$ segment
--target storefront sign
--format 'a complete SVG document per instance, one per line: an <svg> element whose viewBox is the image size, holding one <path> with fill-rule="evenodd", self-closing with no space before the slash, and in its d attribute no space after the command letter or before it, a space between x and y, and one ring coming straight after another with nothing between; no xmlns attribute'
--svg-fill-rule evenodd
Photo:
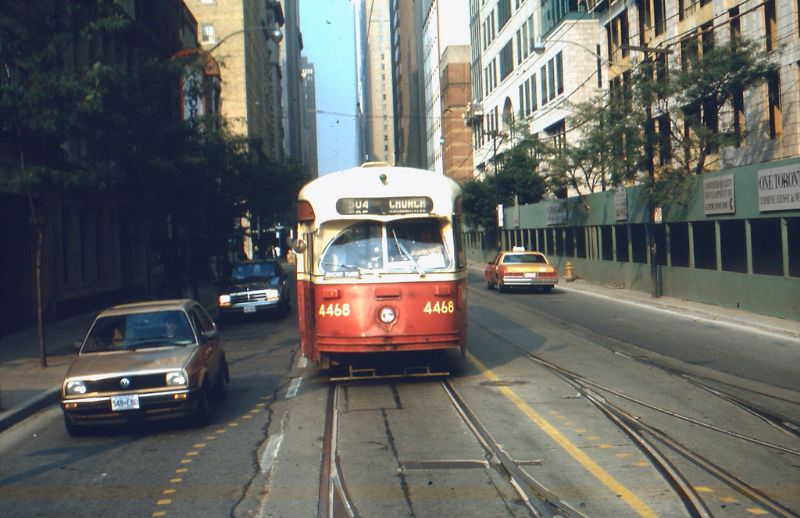
<svg viewBox="0 0 800 518"><path fill-rule="evenodd" d="M735 213L735 202L734 175L723 175L703 179L704 201L704 215L729 214Z"/></svg>
<svg viewBox="0 0 800 518"><path fill-rule="evenodd" d="M800 209L800 164L778 167L759 171L758 180L759 210L763 212L770 211L793 210Z"/></svg>
<svg viewBox="0 0 800 518"><path fill-rule="evenodd" d="M614 198L615 209L616 217L616 221L628 221L628 215L627 191L624 187L622 187L615 191Z"/></svg>

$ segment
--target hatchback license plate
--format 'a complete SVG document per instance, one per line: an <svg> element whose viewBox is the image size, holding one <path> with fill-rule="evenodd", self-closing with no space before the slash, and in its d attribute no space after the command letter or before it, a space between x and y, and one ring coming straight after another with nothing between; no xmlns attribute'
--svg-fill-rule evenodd
<svg viewBox="0 0 800 518"><path fill-rule="evenodd" d="M133 394L135 395L131 395L111 396L111 407L112 411L117 411L134 410L140 408L139 399L139 395Z"/></svg>

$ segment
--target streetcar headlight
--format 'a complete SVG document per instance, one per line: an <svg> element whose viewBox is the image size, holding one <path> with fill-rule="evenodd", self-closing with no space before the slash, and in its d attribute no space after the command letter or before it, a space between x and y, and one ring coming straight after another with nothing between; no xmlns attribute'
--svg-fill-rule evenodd
<svg viewBox="0 0 800 518"><path fill-rule="evenodd" d="M86 385L84 381L76 380L72 380L67 382L66 389L66 395L79 395L84 394L88 391Z"/></svg>
<svg viewBox="0 0 800 518"><path fill-rule="evenodd" d="M389 307L384 307L380 309L379 317L382 323L388 324L392 323L396 318L396 314L393 308Z"/></svg>
<svg viewBox="0 0 800 518"><path fill-rule="evenodd" d="M225 306L230 305L231 298L230 295L219 295L218 302L220 306Z"/></svg>
<svg viewBox="0 0 800 518"><path fill-rule="evenodd" d="M174 371L166 373L166 384L169 386L181 386L187 384L187 379L185 373L182 371Z"/></svg>

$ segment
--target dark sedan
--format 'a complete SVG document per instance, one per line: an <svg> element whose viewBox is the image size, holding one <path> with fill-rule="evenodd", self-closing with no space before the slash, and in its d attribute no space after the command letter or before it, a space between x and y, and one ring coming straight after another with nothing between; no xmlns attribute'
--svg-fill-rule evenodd
<svg viewBox="0 0 800 518"><path fill-rule="evenodd" d="M218 299L218 308L220 316L233 313L245 314L266 311L273 311L285 317L290 311L289 289L287 281L288 276L279 262L274 260L256 260L234 264L229 279L221 288Z"/></svg>

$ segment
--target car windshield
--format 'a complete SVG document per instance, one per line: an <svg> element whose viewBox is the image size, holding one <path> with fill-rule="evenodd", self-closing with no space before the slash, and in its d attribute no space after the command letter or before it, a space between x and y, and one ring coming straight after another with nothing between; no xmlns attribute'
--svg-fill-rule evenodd
<svg viewBox="0 0 800 518"><path fill-rule="evenodd" d="M504 256L502 263L505 264L525 264L546 263L544 256L537 254L508 254Z"/></svg>
<svg viewBox="0 0 800 518"><path fill-rule="evenodd" d="M438 220L425 218L395 221L384 223L373 221L360 222L346 228L333 240L322 255L320 262L321 269L326 273L371 271L387 273L400 272L416 272L423 274L428 271L450 268L452 262L443 242L441 225Z"/></svg>
<svg viewBox="0 0 800 518"><path fill-rule="evenodd" d="M137 349L170 345L185 345L194 343L194 336L188 320L184 312L179 310L168 310L101 317L96 320L85 340L81 351L85 353Z"/></svg>
<svg viewBox="0 0 800 518"><path fill-rule="evenodd" d="M272 278L278 275L277 267L275 263L269 262L246 263L234 265L231 276L233 280L240 281L254 279Z"/></svg>

